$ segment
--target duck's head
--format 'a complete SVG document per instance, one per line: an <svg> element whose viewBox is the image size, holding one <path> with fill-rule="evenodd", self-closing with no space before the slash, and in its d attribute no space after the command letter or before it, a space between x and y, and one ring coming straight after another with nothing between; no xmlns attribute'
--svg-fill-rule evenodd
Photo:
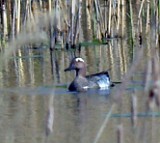
<svg viewBox="0 0 160 143"><path fill-rule="evenodd" d="M86 72L86 65L83 59L79 57L76 57L72 59L70 64L69 67L64 70L65 72L68 71L75 70L76 71L76 75L82 74L81 75L85 76Z"/></svg>

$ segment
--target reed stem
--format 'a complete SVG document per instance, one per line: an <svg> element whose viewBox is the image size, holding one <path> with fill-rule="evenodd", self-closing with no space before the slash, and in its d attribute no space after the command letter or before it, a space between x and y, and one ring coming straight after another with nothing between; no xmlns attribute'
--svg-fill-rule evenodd
<svg viewBox="0 0 160 143"><path fill-rule="evenodd" d="M111 20L112 10L111 3L112 5L112 0L109 0L109 12L108 25L108 35L111 36Z"/></svg>
<svg viewBox="0 0 160 143"><path fill-rule="evenodd" d="M150 32L149 31L150 21L150 0L147 0L147 14L146 27L146 33Z"/></svg>
<svg viewBox="0 0 160 143"><path fill-rule="evenodd" d="M112 105L108 113L105 118L105 119L100 128L93 143L97 143L99 140L107 124L109 120L113 110L115 106L115 104L112 104Z"/></svg>
<svg viewBox="0 0 160 143"><path fill-rule="evenodd" d="M2 6L2 12L3 18L2 16L3 20L3 39L4 41L7 37L8 33L8 29L7 16L6 10L6 6L5 2Z"/></svg>

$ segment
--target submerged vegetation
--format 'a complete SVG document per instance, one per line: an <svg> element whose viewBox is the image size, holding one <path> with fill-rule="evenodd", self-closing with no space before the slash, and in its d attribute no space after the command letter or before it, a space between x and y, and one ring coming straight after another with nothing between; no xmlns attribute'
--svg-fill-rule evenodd
<svg viewBox="0 0 160 143"><path fill-rule="evenodd" d="M119 54L123 66L122 66L124 73L121 84L113 89L113 102L111 107L95 138L94 143L98 142L113 112L116 105L121 107L123 102L123 95L126 94L126 89L130 83L134 80L136 72L140 70L143 74L141 78L144 88L141 94L144 95L141 101L137 101L136 89L133 88L132 94L130 97L130 116L132 125L135 129L138 125L138 104L145 104L145 115L147 116L152 111L159 111L160 103L160 65L159 61L160 43L160 0L76 0L0 0L0 34L1 66L1 70L9 57L21 57L30 56L30 53L24 53L25 49L37 49L46 48L50 53L52 74L56 74L57 80L59 83L59 72L57 67L59 66L57 60L53 61L53 57L56 56L56 49L61 51L74 52L71 56L81 55L81 47L89 47L95 45L105 45L109 50L111 61L111 67L113 64L114 59L112 55L117 50ZM48 107L47 122L46 124L47 136L53 131L54 110L52 101ZM120 121L117 127L117 142L121 143L125 142L123 134L124 127ZM129 70L125 66L125 54L124 49L127 48L130 54L130 61ZM154 130L155 125L154 120L156 116L152 115L151 122L153 128L150 132L151 136L151 142L154 137ZM143 142L146 142L146 133L145 129L147 124L145 121L143 128ZM129 47L125 47L124 41L128 43ZM15 61L15 68L17 65ZM114 48L110 48L113 46L114 44ZM32 52L32 58L34 55Z"/></svg>

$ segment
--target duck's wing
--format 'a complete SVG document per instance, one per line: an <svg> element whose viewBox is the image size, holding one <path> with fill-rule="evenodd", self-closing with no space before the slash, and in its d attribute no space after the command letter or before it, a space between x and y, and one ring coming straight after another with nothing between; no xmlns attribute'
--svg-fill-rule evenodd
<svg viewBox="0 0 160 143"><path fill-rule="evenodd" d="M109 80L110 78L108 71L102 71L104 72L94 73L96 74L87 75L86 78L90 78L95 76L106 75L108 78L109 76Z"/></svg>
<svg viewBox="0 0 160 143"><path fill-rule="evenodd" d="M101 89L108 89L111 85L110 77L109 76L108 72L101 72L101 73L89 75L90 76L86 76L88 80L89 81L91 82L89 82L93 87L97 87Z"/></svg>

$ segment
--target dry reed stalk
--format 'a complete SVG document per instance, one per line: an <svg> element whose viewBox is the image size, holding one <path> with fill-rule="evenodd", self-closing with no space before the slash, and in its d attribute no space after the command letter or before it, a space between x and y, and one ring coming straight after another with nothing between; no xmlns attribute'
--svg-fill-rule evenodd
<svg viewBox="0 0 160 143"><path fill-rule="evenodd" d="M76 25L75 29L74 40L74 44L77 44L79 42L78 38L80 33L80 29L81 23L80 24L81 16L82 2L82 0L79 0L78 9L77 17L76 18L76 22L75 27Z"/></svg>
<svg viewBox="0 0 160 143"><path fill-rule="evenodd" d="M25 10L24 18L23 23L23 25L26 25L26 23L28 16L28 4L29 6L28 1L26 1Z"/></svg>
<svg viewBox="0 0 160 143"><path fill-rule="evenodd" d="M100 17L100 26L101 30L100 28L101 32L101 33L105 33L104 22L104 18L103 17L101 8L99 0L97 0L98 4L98 6Z"/></svg>
<svg viewBox="0 0 160 143"><path fill-rule="evenodd" d="M159 0L157 6L158 4L158 8L157 15L159 20L160 18L160 1ZM159 29L158 28L158 30L159 30Z"/></svg>
<svg viewBox="0 0 160 143"><path fill-rule="evenodd" d="M110 71L114 74L112 75L115 75L115 71L114 67L115 69L114 64L115 61L114 54L111 43L109 43L108 48L108 56L110 60L109 62L111 63L110 69L113 71Z"/></svg>
<svg viewBox="0 0 160 143"><path fill-rule="evenodd" d="M34 23L35 24L33 15L31 7L31 2L32 1L28 0L26 2L25 10L25 14L24 18L23 25L28 26L28 29L30 27L30 29L32 32L32 28L31 27ZM28 20L31 24L32 22L31 26L28 25L27 24Z"/></svg>
<svg viewBox="0 0 160 143"><path fill-rule="evenodd" d="M124 24L125 20L125 4L124 0L121 0L122 12L121 11L122 15L121 13L122 17L121 24L122 28L121 26L121 33L122 31L121 35L123 38L125 31L125 22Z"/></svg>
<svg viewBox="0 0 160 143"><path fill-rule="evenodd" d="M48 10L50 14L52 9L52 4L51 0L48 0Z"/></svg>
<svg viewBox="0 0 160 143"><path fill-rule="evenodd" d="M18 75L19 82L21 85L19 86L24 86L25 84L25 72L24 74L25 68L24 63L22 58L20 58L18 61L18 70L19 68L18 72L19 76ZM18 49L18 56L20 57L22 57L22 51ZM33 77L33 73L34 73L32 69L32 71L31 78L32 76L31 81L33 84L33 80L36 78Z"/></svg>
<svg viewBox="0 0 160 143"><path fill-rule="evenodd" d="M122 1L118 0L117 3L117 31L119 34L120 21L121 17L120 19L120 2Z"/></svg>
<svg viewBox="0 0 160 143"><path fill-rule="evenodd" d="M155 105L158 107L160 107L160 72L159 59L156 53L150 62L149 60L148 68L146 76L146 78L145 93L146 93L148 97L147 104L147 111L149 110L153 110ZM152 84L151 82L152 80Z"/></svg>
<svg viewBox="0 0 160 143"><path fill-rule="evenodd" d="M154 94L155 98L155 101L157 106L160 107L160 72L159 59L157 53L155 57L154 55L153 64L153 79L154 83L153 88L153 92L155 95Z"/></svg>
<svg viewBox="0 0 160 143"><path fill-rule="evenodd" d="M153 77L154 82L155 81L160 79L160 70L159 61L159 57L157 52L155 49L155 54L153 56L153 61L152 59L153 65L152 63Z"/></svg>
<svg viewBox="0 0 160 143"><path fill-rule="evenodd" d="M69 30L70 24L68 18L69 17L67 5L67 2L63 2L60 0L59 0L59 4L61 9L61 18L63 15L63 20L61 20L62 25L62 29L61 29L63 32L63 45L65 43L67 38L66 37L66 33L68 33L68 28Z"/></svg>
<svg viewBox="0 0 160 143"><path fill-rule="evenodd" d="M15 27L16 23L16 0L14 0L14 1L13 5L14 3L13 10L13 14L12 25L12 29L11 27L12 31L11 33L12 33L11 39L12 37L12 42L15 38L15 31L16 25ZM15 59L14 61L15 65L15 67L17 67L17 63ZM14 56L16 56L15 50L13 53ZM16 70L16 72L17 72L17 71Z"/></svg>
<svg viewBox="0 0 160 143"><path fill-rule="evenodd" d="M41 12L42 10L43 5L42 0L39 0L39 6Z"/></svg>
<svg viewBox="0 0 160 143"><path fill-rule="evenodd" d="M58 6L58 1L56 0L54 4L54 9L55 7L54 14L53 19L54 19L52 22L51 16L52 12L51 14L51 6L49 6L49 7L50 11L49 9L50 19L49 27L50 37L50 49L51 51L55 49L56 42L57 36L58 21L57 11L59 10L57 10Z"/></svg>
<svg viewBox="0 0 160 143"><path fill-rule="evenodd" d="M150 23L150 0L147 0L147 12L146 25L146 33L150 32L149 31Z"/></svg>
<svg viewBox="0 0 160 143"><path fill-rule="evenodd" d="M156 33L155 31L156 37L156 48L160 47L159 46L158 43L159 45L159 27L158 29L159 25L159 10L158 3L157 1L156 14Z"/></svg>
<svg viewBox="0 0 160 143"><path fill-rule="evenodd" d="M97 39L100 39L98 40L103 39L101 37L101 33L104 33L102 31L101 24L102 20L101 22L101 15L99 5L98 0L94 0L95 8L96 14L97 28L97 32L96 30L97 35Z"/></svg>
<svg viewBox="0 0 160 143"><path fill-rule="evenodd" d="M104 31L105 30L104 26L105 28L104 24L104 20L102 14L102 12L99 0L94 0L95 7L96 11L97 22L99 26L100 30L99 28L101 35Z"/></svg>
<svg viewBox="0 0 160 143"><path fill-rule="evenodd" d="M28 4L28 8L27 11L28 15L28 19L32 21L34 24L34 18L32 10L31 6L32 8L32 4L30 0L27 0Z"/></svg>
<svg viewBox="0 0 160 143"><path fill-rule="evenodd" d="M12 14L12 7L13 9L12 5L14 3L10 0L7 0L6 3L7 16L8 28L8 34L10 37L11 31L11 29L10 31L12 24L12 16L11 12Z"/></svg>
<svg viewBox="0 0 160 143"><path fill-rule="evenodd" d="M75 14L76 4L76 0L72 0L71 14L71 45L74 45L74 31L75 33L74 29L75 25L74 26Z"/></svg>
<svg viewBox="0 0 160 143"><path fill-rule="evenodd" d="M121 75L124 75L127 71L127 66L128 68L127 63L126 56L127 58L125 51L126 42L128 41L122 40L122 43L119 43L119 47L118 45L119 49L119 53L120 61L120 65L122 65L120 69L121 69Z"/></svg>
<svg viewBox="0 0 160 143"><path fill-rule="evenodd" d="M115 106L115 104L112 104L112 105L109 111L104 120L104 121L101 126L95 138L93 143L97 143L99 140L107 124L109 120L113 110Z"/></svg>
<svg viewBox="0 0 160 143"><path fill-rule="evenodd" d="M137 97L136 96L132 94L131 101L131 118L132 126L135 127L136 127L137 123Z"/></svg>
<svg viewBox="0 0 160 143"><path fill-rule="evenodd" d="M109 0L109 12L108 25L108 29L107 27L108 31L108 35L111 36L111 22L112 10L112 6L111 8L112 4L112 0Z"/></svg>
<svg viewBox="0 0 160 143"><path fill-rule="evenodd" d="M107 30L107 0L105 0L104 3L104 29Z"/></svg>
<svg viewBox="0 0 160 143"><path fill-rule="evenodd" d="M30 76L29 75L31 83L33 86L35 83L35 77L34 66L32 58L29 58L28 61L28 68ZM33 56L33 51L29 49L28 54L29 56ZM19 53L23 50L18 49ZM23 55L22 54L22 56L23 56ZM22 59L21 58L21 60L22 60ZM23 61L22 62L23 64Z"/></svg>
<svg viewBox="0 0 160 143"><path fill-rule="evenodd" d="M145 0L142 0L140 8L138 15L138 19L137 26L139 29L137 29L137 33L140 33L138 34L139 36L139 43L141 46L142 42L142 20L141 15L143 7Z"/></svg>
<svg viewBox="0 0 160 143"><path fill-rule="evenodd" d="M3 21L2 19L3 23L2 26L3 24L3 39L5 40L7 38L8 32L8 26L7 19L6 6L4 3L2 6L2 15Z"/></svg>
<svg viewBox="0 0 160 143"><path fill-rule="evenodd" d="M71 22L67 19L69 19L68 16L69 18L68 9L69 9L67 5L67 2L63 2L63 4L61 0L58 2L60 2L60 6L62 10L62 14L64 18L64 23L66 24L67 28L65 29L64 30L64 31L68 31L68 26L69 28L70 26L69 22Z"/></svg>
<svg viewBox="0 0 160 143"><path fill-rule="evenodd" d="M78 37L79 29L79 15L78 17L79 13L79 9L78 12L76 16L75 17L75 24L73 38L73 45L76 45L76 41Z"/></svg>
<svg viewBox="0 0 160 143"><path fill-rule="evenodd" d="M131 26L132 40L132 49L135 42L135 33L133 19L133 12L131 0L129 0L129 4L130 12L130 18Z"/></svg>
<svg viewBox="0 0 160 143"><path fill-rule="evenodd" d="M152 78L150 73L148 73L153 71L151 69L152 65L151 60L148 65L148 67L146 75L146 79L145 84L146 82L145 89L145 93L148 97L146 104L146 111L150 111L151 110L152 111L153 110L155 106L155 102L153 90L151 88L150 82Z"/></svg>
<svg viewBox="0 0 160 143"><path fill-rule="evenodd" d="M49 96L48 100L49 98L48 103L49 101L48 106L48 108L46 120L46 134L47 136L51 134L50 133L54 132L53 131L54 117L54 91L50 92L53 93Z"/></svg>
<svg viewBox="0 0 160 143"><path fill-rule="evenodd" d="M20 31L20 19L21 21L20 17L21 19L20 15L21 11L19 10L21 9L20 0L17 0L16 5L17 5L16 14L16 33L17 35Z"/></svg>
<svg viewBox="0 0 160 143"><path fill-rule="evenodd" d="M96 27L97 25L96 32L96 37L97 39L101 39L101 35L100 24L99 15L97 7L97 3L96 2L98 1L95 1L95 6L96 16L96 20L97 24Z"/></svg>
<svg viewBox="0 0 160 143"><path fill-rule="evenodd" d="M123 130L123 125L121 123L119 126L118 124L117 131L117 143L124 143L124 136L123 133L124 135Z"/></svg>
<svg viewBox="0 0 160 143"><path fill-rule="evenodd" d="M139 12L138 17L138 24L139 22L139 18L140 20L142 10L145 0L142 0Z"/></svg>
<svg viewBox="0 0 160 143"><path fill-rule="evenodd" d="M150 88L150 82L152 78L151 75L152 77L152 65L151 60L149 60L147 65L147 69L145 81L145 88L144 89L145 93L148 93Z"/></svg>
<svg viewBox="0 0 160 143"><path fill-rule="evenodd" d="M14 2L13 11L12 25L12 40L14 40L15 36L15 29L16 15L16 4L15 3L17 2ZM16 1L17 0L15 0L15 1Z"/></svg>
<svg viewBox="0 0 160 143"><path fill-rule="evenodd" d="M49 101L48 108L46 119L46 134L47 136L51 134L50 133L54 132L53 131L54 117L54 103L53 105L54 101L54 95L50 95L49 98L49 99L48 103Z"/></svg>
<svg viewBox="0 0 160 143"><path fill-rule="evenodd" d="M155 117L156 116L152 115L152 119L151 124L152 124L151 133L151 143L155 142L155 139L153 138L157 137L154 135L156 135L155 131L157 124L156 126Z"/></svg>

